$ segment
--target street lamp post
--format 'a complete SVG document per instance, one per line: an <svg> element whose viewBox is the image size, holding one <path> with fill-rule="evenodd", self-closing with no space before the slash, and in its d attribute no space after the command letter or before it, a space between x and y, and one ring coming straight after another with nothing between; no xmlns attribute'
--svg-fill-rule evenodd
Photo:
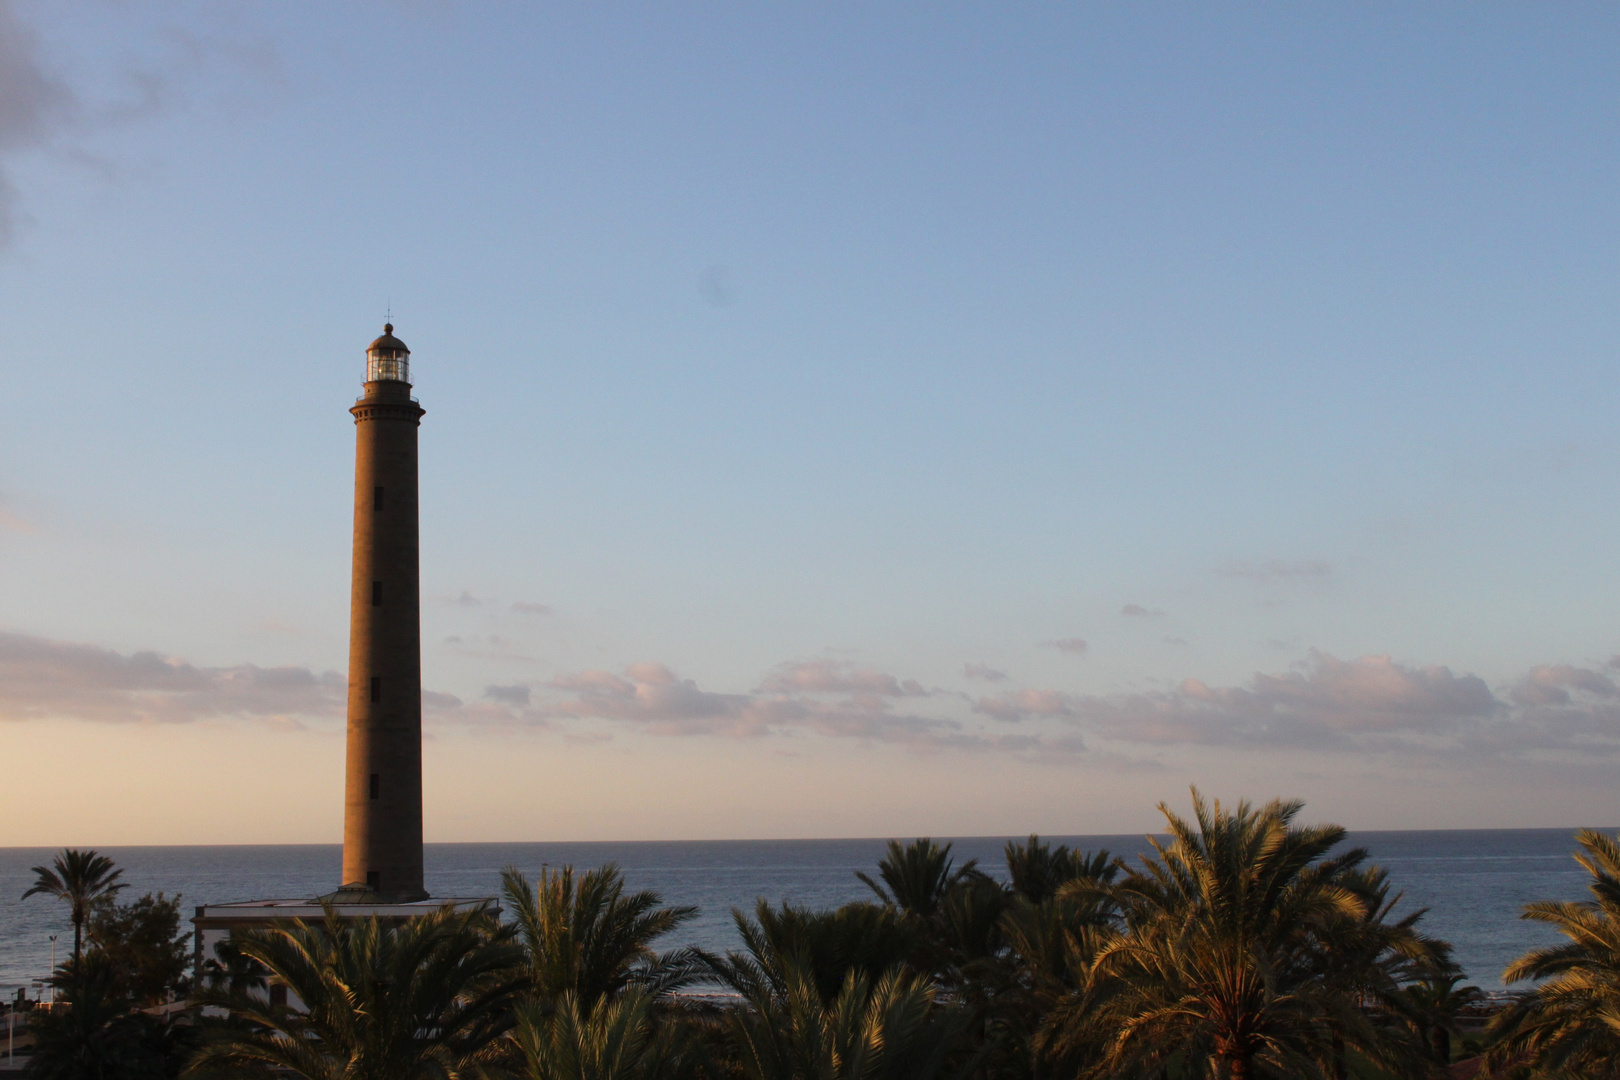
<svg viewBox="0 0 1620 1080"><path fill-rule="evenodd" d="M55 948L57 939L57 935L49 935L51 946L51 965L50 996L51 1004L54 1005L54 997L55 985L54 981L55 969Z"/></svg>

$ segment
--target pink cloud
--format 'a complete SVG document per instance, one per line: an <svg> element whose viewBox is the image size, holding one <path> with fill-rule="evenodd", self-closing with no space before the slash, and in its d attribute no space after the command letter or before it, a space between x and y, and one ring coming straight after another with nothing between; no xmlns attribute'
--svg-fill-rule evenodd
<svg viewBox="0 0 1620 1080"><path fill-rule="evenodd" d="M748 695L718 694L702 691L692 680L678 678L667 666L655 663L640 663L629 666L622 677L606 671L593 670L557 678L550 686L575 695L547 706L549 713L559 717L606 719L633 722L665 734L713 733L723 731L739 734L760 730L757 720L747 715Z"/></svg>
<svg viewBox="0 0 1620 1080"><path fill-rule="evenodd" d="M264 668L249 664L218 668L201 667L153 652L121 653L91 645L59 642L22 634L0 633L0 720L25 720L63 717L97 721L175 723L215 717L330 717L343 715L347 690L345 678L335 672L318 673L303 667Z"/></svg>
<svg viewBox="0 0 1620 1080"><path fill-rule="evenodd" d="M1344 661L1315 652L1299 669L1280 674L1257 673L1245 686L1219 687L1190 677L1170 691L1069 699L1072 716L1112 739L1131 742L1333 747L1357 745L1361 737L1387 735L1423 736L1445 734L1498 715L1503 705L1480 678L1457 674L1442 666L1413 667L1400 664L1383 654Z"/></svg>
<svg viewBox="0 0 1620 1080"><path fill-rule="evenodd" d="M1614 698L1619 692L1614 682L1607 677L1591 670L1567 665L1542 665L1531 669L1524 678L1512 691L1513 701L1525 705L1563 705L1572 702L1571 689L1601 698Z"/></svg>
<svg viewBox="0 0 1620 1080"><path fill-rule="evenodd" d="M717 693L701 689L693 680L681 678L663 664L634 664L621 675L605 671L585 671L553 680L550 687L570 695L543 707L548 715L566 720L604 720L628 723L651 734L753 738L807 734L840 739L856 739L903 745L920 750L984 750L1061 758L1082 752L1083 740L1072 732L1011 735L974 731L955 718L894 712L895 700L930 696L917 682L831 662L781 664L769 674L759 691L747 694Z"/></svg>
<svg viewBox="0 0 1620 1080"><path fill-rule="evenodd" d="M868 669L857 669L846 663L830 660L818 660L802 662L790 662L779 666L764 680L763 689L777 692L834 693L866 694L881 697L927 696L928 692L914 680L901 680L892 675Z"/></svg>
<svg viewBox="0 0 1620 1080"><path fill-rule="evenodd" d="M1059 717L1070 718L1076 716L1073 696L1053 690L1026 689L1021 691L990 697L979 698L972 707L975 712L1006 722L1018 722L1034 717Z"/></svg>

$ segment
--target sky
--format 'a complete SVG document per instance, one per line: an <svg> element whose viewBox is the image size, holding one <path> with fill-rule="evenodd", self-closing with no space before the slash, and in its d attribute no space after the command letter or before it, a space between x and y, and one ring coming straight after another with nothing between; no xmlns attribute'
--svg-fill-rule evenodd
<svg viewBox="0 0 1620 1080"><path fill-rule="evenodd" d="M334 842L340 838L354 398L385 316L409 345L420 402L426 834L432 841L1115 833L1154 828L1160 800L1303 797L1307 817L1364 829L1620 824L1619 482L1620 9L1604 4L509 4L0 2L0 757L7 770L0 845Z"/></svg>

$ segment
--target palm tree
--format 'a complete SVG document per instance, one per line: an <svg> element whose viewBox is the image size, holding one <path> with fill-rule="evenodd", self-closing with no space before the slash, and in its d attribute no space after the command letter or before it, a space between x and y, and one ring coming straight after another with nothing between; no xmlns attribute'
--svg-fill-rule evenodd
<svg viewBox="0 0 1620 1080"><path fill-rule="evenodd" d="M1363 903L1360 916L1325 922L1307 937L1302 955L1303 973L1318 981L1316 987L1330 1007L1325 1019L1332 1031L1329 1071L1336 1080L1348 1077L1347 1039L1358 1038L1362 1053L1395 1072L1412 1071L1428 1056L1429 1039L1402 1021L1412 1000L1402 988L1416 977L1434 972L1447 963L1449 946L1416 930L1427 909L1417 909L1397 918L1394 913L1402 895L1392 895L1386 869L1363 865L1368 853L1360 847L1312 868L1310 875L1346 889ZM1347 1014L1351 1022L1347 1031L1339 1022ZM1361 1007L1345 1010L1345 1004Z"/></svg>
<svg viewBox="0 0 1620 1080"><path fill-rule="evenodd" d="M920 838L905 846L890 839L886 856L879 864L880 883L861 871L856 876L877 894L880 900L915 918L926 920L933 918L949 892L959 884L977 875L977 861L972 859L955 869L950 854L951 844L940 845L931 839Z"/></svg>
<svg viewBox="0 0 1620 1080"><path fill-rule="evenodd" d="M1011 889L997 930L1003 947L993 963L974 966L971 973L980 985L972 996L987 996L988 1030L1003 1058L1021 1076L1066 1075L1074 1071L1066 1053L1048 1054L1037 1036L1056 1003L1081 986L1096 955L1123 928L1122 915L1111 885L1124 867L1105 851L1092 854L1072 852L1062 845L1053 850L1032 835L1027 844L1009 843L1006 850Z"/></svg>
<svg viewBox="0 0 1620 1080"><path fill-rule="evenodd" d="M877 880L861 871L856 876L874 892L882 904L895 912L916 934L915 948L907 958L911 969L929 974L955 988L972 982L971 967L981 966L1001 948L998 926L1007 898L1005 889L979 870L973 858L955 867L950 845L922 838L905 845L889 840L885 857L879 862Z"/></svg>
<svg viewBox="0 0 1620 1080"><path fill-rule="evenodd" d="M659 893L648 890L625 894L622 875L612 863L576 878L572 867L541 871L537 891L515 866L502 871L502 892L524 949L533 992L544 1001L554 1001L571 992L582 1015L593 1015L599 1002L639 986L658 999L693 981L707 970L702 954L697 949L683 948L659 955L651 944L696 916L696 907L685 906L664 907Z"/></svg>
<svg viewBox="0 0 1620 1080"><path fill-rule="evenodd" d="M1403 988L1399 1003L1401 1013L1414 1028L1427 1049L1431 1062L1443 1066L1450 1065L1452 1038L1458 1032L1457 1019L1465 1007L1481 1000L1484 996L1479 987L1471 985L1458 987L1464 976L1454 968L1429 973Z"/></svg>
<svg viewBox="0 0 1620 1080"><path fill-rule="evenodd" d="M1575 835L1581 850L1574 858L1591 876L1589 901L1543 901L1526 905L1521 918L1550 925L1570 939L1563 945L1531 950L1509 965L1502 978L1509 983L1530 979L1544 980L1519 1002L1498 1016L1491 1029L1498 1038L1486 1058L1493 1071L1515 1063L1530 1065L1539 1075L1602 1078L1620 1077L1620 924L1620 841L1593 830L1581 830Z"/></svg>
<svg viewBox="0 0 1620 1080"><path fill-rule="evenodd" d="M1176 1060L1183 1076L1242 1080L1261 1075L1317 1078L1327 1072L1336 1033L1357 1050L1364 1043L1365 1025L1356 1001L1332 990L1308 961L1311 938L1365 915L1366 902L1319 870L1319 862L1345 835L1338 826L1303 827L1292 824L1303 804L1275 801L1256 811L1246 800L1232 809L1208 803L1193 789L1195 823L1190 824L1161 804L1171 840L1152 841L1156 854L1143 859L1143 868L1115 887L1129 928L1101 942L1080 987L1054 1009L1041 1042L1048 1053L1090 1058L1082 1076L1159 1077Z"/></svg>
<svg viewBox="0 0 1620 1080"><path fill-rule="evenodd" d="M523 1080L657 1080L691 1074L691 1056L676 1026L654 1022L655 996L640 987L632 987L614 999L602 999L591 1013L581 1013L576 995L567 991L550 1008L534 1000L518 1006L515 1027L508 1037L514 1045L519 1065L512 1071Z"/></svg>
<svg viewBox="0 0 1620 1080"><path fill-rule="evenodd" d="M1086 964L1076 964L1076 958L1092 956L1099 934L1123 928L1123 915L1114 883L1125 864L1105 850L1094 853L1072 852L1062 845L1053 851L1033 835L1026 844L1008 843L1006 851L1013 900L1002 918L1001 931L1011 953L1023 970L1025 981L1032 987L1064 981Z"/></svg>
<svg viewBox="0 0 1620 1080"><path fill-rule="evenodd" d="M1053 847L1032 833L1026 842L1009 841L1005 847L1005 857L1012 891L1029 902L1039 904L1054 897L1064 885L1075 880L1109 881L1118 873L1123 864L1106 850L1090 853L1072 850L1062 844Z"/></svg>
<svg viewBox="0 0 1620 1080"><path fill-rule="evenodd" d="M484 911L444 908L393 927L373 918L344 921L328 905L323 926L296 920L272 929L237 933L239 955L258 962L301 1003L301 1009L275 1003L245 988L207 987L194 994L193 1002L228 1010L231 1019L209 1025L202 1047L187 1065L187 1076L296 1077L312 1080L449 1080L473 1076L497 1055L497 1040L511 1025L511 1008L523 986L522 953L512 942L512 932Z"/></svg>
<svg viewBox="0 0 1620 1080"><path fill-rule="evenodd" d="M73 959L78 962L82 957L82 931L92 905L99 900L112 897L126 886L117 880L122 873L111 860L91 850L66 849L55 858L53 867L38 866L31 868L36 875L36 883L22 895L22 900L36 894L47 894L70 904L74 934Z"/></svg>
<svg viewBox="0 0 1620 1080"><path fill-rule="evenodd" d="M809 970L795 958L787 961L780 987L761 980L738 988L743 991L744 1005L727 1013L728 1038L737 1066L746 1080L930 1080L966 1074L974 1059L965 1053L962 1039L971 1017L963 1007L938 1003L934 988L895 967L874 981L861 972L851 972L834 1001L824 1001Z"/></svg>
<svg viewBox="0 0 1620 1080"><path fill-rule="evenodd" d="M267 985L265 968L255 960L243 954L237 941L227 938L216 943L214 947L215 957L204 961L202 965L202 978L206 985L236 992L265 989Z"/></svg>
<svg viewBox="0 0 1620 1080"><path fill-rule="evenodd" d="M82 1080L87 1077L158 1078L170 1076L192 1041L190 1026L176 1025L136 1010L115 962L93 951L81 961L67 960L51 978L66 1008L35 1011L29 1025L35 1041L27 1074L40 1080Z"/></svg>
<svg viewBox="0 0 1620 1080"><path fill-rule="evenodd" d="M737 994L743 1003L726 1014L727 1033L734 1060L750 1080L828 1080L861 1077L877 1067L877 1058L860 1046L887 1038L920 1039L911 1029L921 1016L934 1017L934 985L902 976L904 958L916 950L917 929L891 907L855 902L830 911L815 911L783 903L777 909L761 898L751 919L735 908L732 914L746 951L729 951L724 958L709 958L713 977ZM943 1041L953 1041L967 1023L965 1009L951 1008L946 1025L933 1031ZM893 1024L881 1018L886 1011L897 1010Z"/></svg>
<svg viewBox="0 0 1620 1080"><path fill-rule="evenodd" d="M798 907L785 902L774 908L763 898L757 902L752 920L739 909L733 909L733 918L745 950L708 958L709 974L744 997L757 993L786 994L790 970L809 980L823 1004L829 1004L839 995L852 971L873 980L916 953L919 938L915 926L902 920L892 908L864 902L849 903L827 912Z"/></svg>

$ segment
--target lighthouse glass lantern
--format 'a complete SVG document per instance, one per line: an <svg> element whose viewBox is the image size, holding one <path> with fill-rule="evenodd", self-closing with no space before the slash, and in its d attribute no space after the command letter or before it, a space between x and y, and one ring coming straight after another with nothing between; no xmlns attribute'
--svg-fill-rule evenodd
<svg viewBox="0 0 1620 1080"><path fill-rule="evenodd" d="M391 323L384 327L384 335L376 339L367 350L367 382L394 381L410 384L409 363L409 350L403 342L393 336Z"/></svg>

